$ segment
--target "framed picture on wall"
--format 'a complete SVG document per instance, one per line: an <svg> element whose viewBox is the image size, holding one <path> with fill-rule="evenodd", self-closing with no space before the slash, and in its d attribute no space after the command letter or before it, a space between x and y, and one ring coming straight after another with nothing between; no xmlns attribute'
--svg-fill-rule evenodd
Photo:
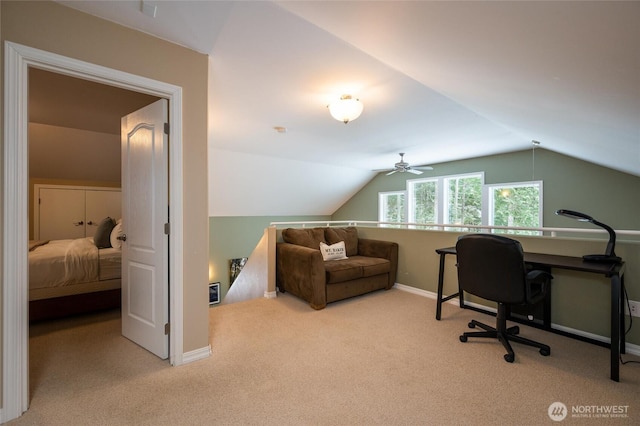
<svg viewBox="0 0 640 426"><path fill-rule="evenodd" d="M209 284L209 305L212 305L220 303L220 282L217 282Z"/></svg>
<svg viewBox="0 0 640 426"><path fill-rule="evenodd" d="M240 273L242 269L246 263L248 259L248 258L244 257L243 258L239 258L233 259L230 260L230 285L228 286L231 286Z"/></svg>

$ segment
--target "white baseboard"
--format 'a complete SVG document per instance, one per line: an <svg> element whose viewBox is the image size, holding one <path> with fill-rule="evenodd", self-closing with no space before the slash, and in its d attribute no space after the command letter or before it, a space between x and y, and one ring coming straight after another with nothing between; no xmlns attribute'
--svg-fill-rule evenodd
<svg viewBox="0 0 640 426"><path fill-rule="evenodd" d="M264 297L268 299L272 299L277 297L277 291L273 291L269 292L270 291L265 291L264 293Z"/></svg>
<svg viewBox="0 0 640 426"><path fill-rule="evenodd" d="M568 327L552 323L552 327L558 330L605 343L611 343L611 338ZM421 296L436 300L437 298L437 293L397 283L395 283L394 288ZM625 346L627 354L630 354L640 356L640 345L633 344L626 342ZM492 312L496 312L496 309L472 302L465 302L465 304ZM446 302L444 302L458 306L458 299L454 298Z"/></svg>
<svg viewBox="0 0 640 426"><path fill-rule="evenodd" d="M202 348L187 352L183 354L183 360L182 365L186 364L203 359L207 358L211 355L212 351L211 349L211 345L207 345L207 346Z"/></svg>

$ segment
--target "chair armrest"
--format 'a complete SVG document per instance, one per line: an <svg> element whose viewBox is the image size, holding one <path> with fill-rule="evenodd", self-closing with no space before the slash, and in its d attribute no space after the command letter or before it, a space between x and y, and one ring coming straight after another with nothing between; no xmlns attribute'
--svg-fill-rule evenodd
<svg viewBox="0 0 640 426"><path fill-rule="evenodd" d="M323 259L319 249L313 249L298 245L287 243L276 243L276 281L279 289L284 292L289 292L309 302L314 309L323 309L326 305L326 276Z"/></svg>
<svg viewBox="0 0 640 426"><path fill-rule="evenodd" d="M389 282L387 288L391 288L395 283L397 277L398 259L398 251L399 247L397 243L388 241L359 238L358 241L358 255L370 257L384 258L390 261L391 267L389 277Z"/></svg>

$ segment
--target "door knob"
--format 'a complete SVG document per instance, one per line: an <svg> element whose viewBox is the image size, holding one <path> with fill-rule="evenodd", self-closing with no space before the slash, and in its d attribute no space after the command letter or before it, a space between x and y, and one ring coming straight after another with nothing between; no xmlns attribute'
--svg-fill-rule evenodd
<svg viewBox="0 0 640 426"><path fill-rule="evenodd" d="M80 226L84 224L84 222L82 221L78 221L80 222L74 222L72 223L76 226Z"/></svg>
<svg viewBox="0 0 640 426"><path fill-rule="evenodd" d="M126 234L121 234L123 235L116 236L117 240L124 241L122 242L126 241L127 237Z"/></svg>

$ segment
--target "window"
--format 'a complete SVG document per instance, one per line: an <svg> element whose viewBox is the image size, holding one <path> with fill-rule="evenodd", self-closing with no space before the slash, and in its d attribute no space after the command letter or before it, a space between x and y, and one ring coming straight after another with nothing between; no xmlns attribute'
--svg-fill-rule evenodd
<svg viewBox="0 0 640 426"><path fill-rule="evenodd" d="M437 223L438 201L438 178L434 179L429 179L411 180L407 181L407 185L409 197L409 203L408 207L409 213L409 222L430 224Z"/></svg>
<svg viewBox="0 0 640 426"><path fill-rule="evenodd" d="M482 219L482 186L484 178L484 173L467 174L424 179L416 179L407 181L409 204L409 222L433 224L439 223L465 225L481 225Z"/></svg>
<svg viewBox="0 0 640 426"><path fill-rule="evenodd" d="M488 225L493 226L526 227L542 227L542 186L542 181L507 183L488 185L486 187L486 192L488 200ZM540 235L541 231L509 230L496 230L496 232L525 235Z"/></svg>
<svg viewBox="0 0 640 426"><path fill-rule="evenodd" d="M435 225L450 225L443 228L450 231L471 231L464 225L483 226L496 226L530 228L542 227L543 196L542 191L543 181L519 182L484 185L484 172L406 180L407 191L379 192L379 207L378 221L383 222L411 223L424 225L412 225L411 228L432 229L441 229L444 227ZM529 235L541 235L542 231L508 230L494 230L498 233Z"/></svg>
<svg viewBox="0 0 640 426"><path fill-rule="evenodd" d="M380 192L379 197L378 220L381 222L393 222L402 223L406 221L405 191L392 191L390 192ZM383 225L386 226L394 226L392 225Z"/></svg>
<svg viewBox="0 0 640 426"><path fill-rule="evenodd" d="M483 176L479 174L467 175L448 177L444 178L444 186L446 190L444 194L444 202L443 223L449 224L472 225L482 225L482 192Z"/></svg>

